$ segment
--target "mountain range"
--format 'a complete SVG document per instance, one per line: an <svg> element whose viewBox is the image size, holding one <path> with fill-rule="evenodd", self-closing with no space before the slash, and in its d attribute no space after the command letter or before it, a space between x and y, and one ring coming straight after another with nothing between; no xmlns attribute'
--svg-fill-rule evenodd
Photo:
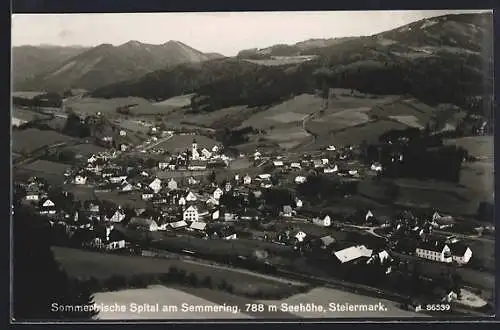
<svg viewBox="0 0 500 330"><path fill-rule="evenodd" d="M346 88L374 94L410 95L429 103L453 103L463 107L475 96L492 94L493 62L492 13L448 15L422 20L388 31L370 36L342 39L332 42L324 41L319 43L319 47L305 47L315 55L308 60L299 63L269 66L246 58L257 52L242 52L235 58L228 58L193 64L187 64L150 73L139 79L117 83L94 90L92 96L109 98L123 96L135 96L158 100L164 99L181 94L194 93L193 106L208 110L237 105L262 106L279 102L299 94L327 88ZM268 48L267 54L304 55L303 50L297 51L298 45L292 45L285 53L282 46Z"/></svg>
<svg viewBox="0 0 500 330"><path fill-rule="evenodd" d="M89 48L78 46L71 46L67 47L47 45L41 45L39 46L21 46L12 48L12 79L15 91L19 89L17 88L22 85L23 81L30 79L39 74L45 71L49 71L55 69L67 60L88 50Z"/></svg>
<svg viewBox="0 0 500 330"><path fill-rule="evenodd" d="M21 80L17 79L15 85L16 89L25 91L36 90L43 90L53 92L59 92L71 88L79 88L91 90L110 84L124 80L135 79L153 71L186 63L195 63L223 57L222 55L213 53L206 54L197 50L178 41L169 41L160 45L147 44L136 41L130 41L118 46L114 46L110 44L104 44L88 49L81 49L70 56L63 56L70 53L75 48L54 47L55 51L51 53L52 57L46 56L46 62L32 60L32 56L28 56L24 53L26 46L14 47L13 53L16 63L13 70L19 70L25 79ZM32 70L30 74L25 73L30 64L37 67L37 70ZM46 49L46 47L42 48L31 47L35 49Z"/></svg>
<svg viewBox="0 0 500 330"><path fill-rule="evenodd" d="M333 88L346 88L374 94L387 94L410 95L429 103L446 102L464 106L475 96L492 94L493 62L492 13L447 15L421 20L395 29L370 36L329 39L312 39L292 45L277 45L262 49L243 50L235 58L226 58L218 54L205 54L177 41L170 41L162 45L149 45L134 41L119 46L103 45L83 51L56 64L46 65L48 69L21 83L24 90L62 90L70 88L83 88L91 91L90 96L108 98L128 96L135 96L153 100L160 100L183 94L193 93L192 106L199 110L212 110L235 105L263 106L280 102L295 95ZM286 60L304 55L308 58L292 62ZM33 74L22 73L27 77Z"/></svg>

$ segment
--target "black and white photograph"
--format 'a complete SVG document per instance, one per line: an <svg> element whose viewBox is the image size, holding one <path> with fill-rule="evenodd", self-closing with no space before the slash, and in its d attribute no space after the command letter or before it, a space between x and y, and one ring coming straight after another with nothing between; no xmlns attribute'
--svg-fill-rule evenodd
<svg viewBox="0 0 500 330"><path fill-rule="evenodd" d="M15 14L11 16L11 322L191 321L224 322L259 320L273 322L310 320L429 320L494 317L495 311L494 133L493 50L493 10L380 10L372 11L222 12Z"/></svg>

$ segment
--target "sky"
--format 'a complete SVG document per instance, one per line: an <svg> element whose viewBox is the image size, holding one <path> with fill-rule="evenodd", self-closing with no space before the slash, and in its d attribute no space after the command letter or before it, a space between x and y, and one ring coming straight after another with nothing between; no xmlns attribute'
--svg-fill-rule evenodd
<svg viewBox="0 0 500 330"><path fill-rule="evenodd" d="M427 11L357 11L275 12L163 13L64 14L13 14L12 19L12 46L46 44L66 46L70 45L95 46L105 43L117 45L133 40L151 44L161 44L171 40L177 40L203 52L217 52L227 56L233 56L243 49L267 47L279 43L291 44L313 38L327 38L370 35L395 28L421 19L453 13L476 12L480 11L451 10L443 11L431 10Z"/></svg>

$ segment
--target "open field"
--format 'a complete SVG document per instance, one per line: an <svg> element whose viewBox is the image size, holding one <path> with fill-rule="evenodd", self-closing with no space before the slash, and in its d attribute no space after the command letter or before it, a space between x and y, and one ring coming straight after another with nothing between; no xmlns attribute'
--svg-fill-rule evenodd
<svg viewBox="0 0 500 330"><path fill-rule="evenodd" d="M48 119L49 117L50 116L44 114L33 111L27 109L23 109L15 106L12 108L11 115L12 119L16 118L20 120L30 122L28 121L39 120Z"/></svg>
<svg viewBox="0 0 500 330"><path fill-rule="evenodd" d="M333 112L333 113L328 112L328 114L314 118L307 123L307 129L315 134L319 135L334 131L345 129L350 127L359 125L370 122L370 117L366 114L372 108L364 107L359 108L355 108Z"/></svg>
<svg viewBox="0 0 500 330"><path fill-rule="evenodd" d="M187 149L191 149L191 146L194 140L196 140L200 152L203 148L207 148L210 152L214 145L218 145L220 143L215 140L211 138L201 135L182 135L176 134L170 139L164 142L157 145L156 148L162 148L171 152L183 151Z"/></svg>
<svg viewBox="0 0 500 330"><path fill-rule="evenodd" d="M129 206L137 208L144 208L146 205L146 201L142 200L141 193L137 192L123 193L116 191L112 191L108 192L95 192L96 197L100 200L104 200L109 201L124 207L128 205Z"/></svg>
<svg viewBox="0 0 500 330"><path fill-rule="evenodd" d="M17 97L27 99L32 99L36 97L37 96L45 94L45 92L39 91L28 91L30 92L24 91L19 91L15 92L12 92L12 97Z"/></svg>
<svg viewBox="0 0 500 330"><path fill-rule="evenodd" d="M66 170L70 169L70 165L53 162L42 160L36 160L36 161L21 166L14 169L14 175L20 177L24 178L28 178L34 176L42 178L46 180L52 184L62 184L65 178L63 174Z"/></svg>
<svg viewBox="0 0 500 330"><path fill-rule="evenodd" d="M150 257L117 255L94 252L58 247L52 247L56 259L71 277L87 278L91 276L104 279L114 275L129 276L136 274L158 274L167 273L171 267L175 267L180 270L184 270L189 273L194 273L202 279L206 276L210 276L214 285L224 280L234 286L234 292L247 293L255 292L260 290L268 292L287 291L293 289L294 285L284 280L279 279L275 280L268 276L253 275L251 272L239 271L234 271L230 268L213 266L194 262L187 262L177 259L155 258Z"/></svg>
<svg viewBox="0 0 500 330"><path fill-rule="evenodd" d="M311 94L302 94L300 95L285 101L264 111L258 112L246 120L241 125L242 127L247 126L251 126L258 129L267 129L272 126L278 127L281 124L299 123L309 114L319 111L324 102L322 98Z"/></svg>
<svg viewBox="0 0 500 330"><path fill-rule="evenodd" d="M95 115L98 111L109 116L115 115L119 115L116 111L117 107L122 107L136 105L148 105L151 103L143 98L133 97L120 98L108 99L104 99L84 97L82 98L77 98L67 99L64 103L64 107L68 110L72 110L78 113L89 115Z"/></svg>
<svg viewBox="0 0 500 330"><path fill-rule="evenodd" d="M103 152L108 149L106 149L100 146L88 143L84 143L78 145L66 147L61 150L64 151L70 151L75 152L76 155L82 157L89 157L93 154L97 154L98 153Z"/></svg>
<svg viewBox="0 0 500 330"><path fill-rule="evenodd" d="M369 143L379 142L378 141L379 136L388 130L397 129L406 129L408 126L395 121L385 120L376 120L378 121L373 121L360 125L346 128L346 129L329 134L319 136L315 144L319 147L325 147L332 144L337 145L341 145L360 144L364 139Z"/></svg>
<svg viewBox="0 0 500 330"><path fill-rule="evenodd" d="M487 269L492 270L496 269L495 258L495 241L493 240L482 239L478 240L474 239L465 239L464 242L470 247L473 252L473 258L478 259L483 266Z"/></svg>
<svg viewBox="0 0 500 330"><path fill-rule="evenodd" d="M79 185L67 184L68 185L64 185L64 189L73 195L75 201L80 201L95 200L94 187L92 186L83 186Z"/></svg>
<svg viewBox="0 0 500 330"><path fill-rule="evenodd" d="M181 290L157 285L144 289L132 289L115 292L101 292L94 295L95 302L98 304L102 303L108 305L118 304L127 306L127 312L100 312L96 319L105 320L161 319L166 320L171 319L190 320L201 319L205 320L210 319L244 319L253 318L243 313L240 309L245 308L244 304L235 304L232 296L224 302L213 302L207 299L202 298L194 294L187 293ZM234 311L211 312L201 311L197 312L191 311L183 311L182 304L187 304L190 306L210 306L225 304L233 306L239 305L237 310L235 306ZM139 313L130 306L135 303L139 306L147 305L159 304L161 311L157 312L145 312ZM210 296L217 293L210 290L200 289L202 296ZM167 308L163 311L163 306L171 306Z"/></svg>
<svg viewBox="0 0 500 330"><path fill-rule="evenodd" d="M463 163L461 173L460 183L465 186L483 195L484 200L493 200L494 184L494 151L493 136L477 136L475 137L467 137L456 139L445 140L445 144L450 145L455 145L460 146L468 150L469 154L479 158L479 161L468 163Z"/></svg>
<svg viewBox="0 0 500 330"><path fill-rule="evenodd" d="M468 150L469 154L473 156L478 157L485 161L493 162L494 156L494 136L474 136L472 137L466 137L455 139L450 139L443 142L448 145L455 145L460 146Z"/></svg>
<svg viewBox="0 0 500 330"><path fill-rule="evenodd" d="M206 253L223 257L228 255L228 253L239 256L247 257L251 257L257 249L258 250L264 249L274 254L289 255L293 252L292 248L262 241L245 239L229 240L209 240L209 241L198 238L188 236L168 237L167 236L154 242L154 245L159 248L172 249L179 251L184 250L188 250L197 253Z"/></svg>
<svg viewBox="0 0 500 330"><path fill-rule="evenodd" d="M387 188L391 184L396 184L399 188L399 192L397 198L393 200L392 204L414 208L429 208L453 215L464 215L473 216L476 214L480 201L482 201L481 195L465 187L460 187L453 183L429 181L424 181L408 179L400 179L396 180L375 181L367 180L362 180L358 187L359 193L366 197L376 200L383 199Z"/></svg>
<svg viewBox="0 0 500 330"><path fill-rule="evenodd" d="M219 128L231 128L238 127L243 122L259 110L258 108L249 108L246 106L234 106L205 113L195 114L190 114L179 112L177 112L171 116L167 117L167 122L177 116L177 120L204 127Z"/></svg>
<svg viewBox="0 0 500 330"><path fill-rule="evenodd" d="M310 134L308 133L300 127L290 127L288 128L279 128L273 129L269 131L265 134L266 139L276 143L281 147L287 149L293 148L305 140L310 139Z"/></svg>
<svg viewBox="0 0 500 330"><path fill-rule="evenodd" d="M19 153L29 153L33 151L42 147L60 143L73 141L73 138L53 131L38 130L33 128L22 130L17 130L12 132L12 150Z"/></svg>
<svg viewBox="0 0 500 330"><path fill-rule="evenodd" d="M322 287L313 289L307 293L295 295L286 299L275 301L261 301L264 303L280 304L285 303L293 305L306 304L308 303L323 306L325 310L324 312L296 312L294 314L302 318L371 318L385 317L389 318L410 317L425 317L425 315L414 312L402 310L397 305L397 303L382 299L364 296L353 293L341 291L335 289ZM328 310L330 304L371 305L377 305L381 303L388 309L385 311L343 311L332 311Z"/></svg>
<svg viewBox="0 0 500 330"><path fill-rule="evenodd" d="M173 97L170 98L159 102L152 103L152 105L156 106L165 107L170 107L179 108L189 106L191 103L191 98L196 94L184 94L186 95L181 95Z"/></svg>

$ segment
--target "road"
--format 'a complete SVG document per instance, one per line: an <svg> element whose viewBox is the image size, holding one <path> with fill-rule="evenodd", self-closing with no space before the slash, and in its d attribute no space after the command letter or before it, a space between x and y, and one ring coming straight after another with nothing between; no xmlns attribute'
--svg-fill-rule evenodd
<svg viewBox="0 0 500 330"><path fill-rule="evenodd" d="M151 149L164 142L169 140L170 139L175 135L173 134L168 134L167 136L159 139L155 142L149 145L145 146L138 146L138 149L141 151L146 151Z"/></svg>

